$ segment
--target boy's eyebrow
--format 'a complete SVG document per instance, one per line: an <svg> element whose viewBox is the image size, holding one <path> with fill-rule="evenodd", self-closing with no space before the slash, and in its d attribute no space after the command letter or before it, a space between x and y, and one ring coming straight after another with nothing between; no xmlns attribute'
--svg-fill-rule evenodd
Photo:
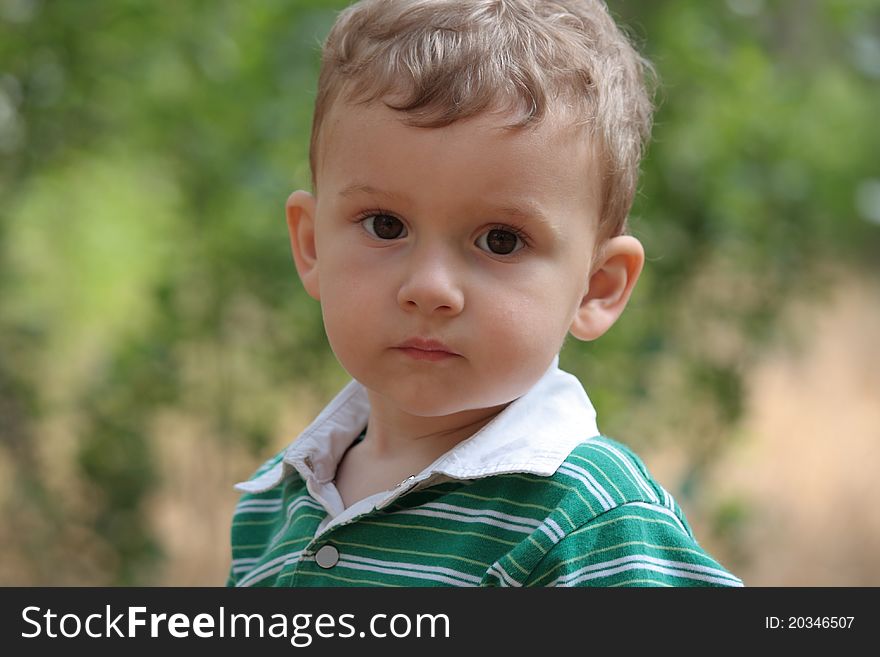
<svg viewBox="0 0 880 657"><path fill-rule="evenodd" d="M536 220L546 224L552 228L553 224L544 212L542 212L538 206L528 203L524 207L504 206L498 206L490 205L491 211L497 213L510 217ZM347 187L339 192L339 196L349 197L359 193L369 194L382 196L406 202L410 199L404 194L382 190L367 184L356 183Z"/></svg>
<svg viewBox="0 0 880 657"><path fill-rule="evenodd" d="M339 196L349 197L355 194L360 193L384 196L404 201L409 201L408 197L405 195L379 189L367 184L356 183L347 187L339 192Z"/></svg>

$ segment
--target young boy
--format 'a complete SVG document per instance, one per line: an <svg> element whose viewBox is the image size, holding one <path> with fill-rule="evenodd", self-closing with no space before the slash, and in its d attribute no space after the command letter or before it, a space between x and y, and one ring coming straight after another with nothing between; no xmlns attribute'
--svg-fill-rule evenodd
<svg viewBox="0 0 880 657"><path fill-rule="evenodd" d="M514 586L743 585L701 549L677 504L626 446L600 435L591 403L577 379L556 367L565 335L593 341L608 330L624 310L644 262L643 246L624 231L651 114L641 60L598 0L362 0L341 13L325 43L311 140L312 194L297 190L287 201L287 217L295 265L306 291L320 302L329 343L352 380L289 447L237 487L244 493L233 518L231 586Z"/></svg>

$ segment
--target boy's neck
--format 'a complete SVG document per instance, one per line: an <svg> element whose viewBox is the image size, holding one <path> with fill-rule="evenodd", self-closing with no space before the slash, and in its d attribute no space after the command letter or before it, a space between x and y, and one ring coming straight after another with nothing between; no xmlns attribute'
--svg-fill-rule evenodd
<svg viewBox="0 0 880 657"><path fill-rule="evenodd" d="M408 477L419 473L456 445L476 433L501 411L506 405L485 409L477 409L442 417L423 417L410 415L384 402L382 397L370 392L371 410L365 439L347 450L337 466L334 483L346 508L360 500L381 491L391 490Z"/></svg>
<svg viewBox="0 0 880 657"><path fill-rule="evenodd" d="M369 391L371 408L366 437L362 445L373 457L382 459L426 461L421 466L425 467L459 443L473 435L500 413L508 404L490 408L468 410L446 416L428 417L411 415L388 403L384 397Z"/></svg>

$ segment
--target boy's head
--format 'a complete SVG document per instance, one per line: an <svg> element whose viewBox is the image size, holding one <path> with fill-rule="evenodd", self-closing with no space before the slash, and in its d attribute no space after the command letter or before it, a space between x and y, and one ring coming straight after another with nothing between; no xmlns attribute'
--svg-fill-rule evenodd
<svg viewBox="0 0 880 657"><path fill-rule="evenodd" d="M411 415L436 416L502 406L525 393L546 370L568 333L589 341L603 334L624 310L645 258L639 241L622 233L634 191L639 158L649 125L650 105L642 83L643 64L601 6L591 0L536 1L532 0L363 0L341 14L325 45L312 138L313 195L299 190L288 200L288 220L295 263L307 292L320 301L330 345L343 366L371 392L371 401Z"/></svg>

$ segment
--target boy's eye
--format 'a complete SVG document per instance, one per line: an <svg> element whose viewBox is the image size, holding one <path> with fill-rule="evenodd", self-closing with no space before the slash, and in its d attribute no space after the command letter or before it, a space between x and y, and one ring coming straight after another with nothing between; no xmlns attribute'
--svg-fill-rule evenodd
<svg viewBox="0 0 880 657"><path fill-rule="evenodd" d="M490 230L483 234L477 239L476 244L479 248L497 255L507 255L519 250L525 246L522 240L515 232L508 230L498 228Z"/></svg>
<svg viewBox="0 0 880 657"><path fill-rule="evenodd" d="M392 216L383 214L375 214L367 217L362 221L364 228L373 236L379 239L386 240L395 239L406 236L406 231L402 222L398 219Z"/></svg>

